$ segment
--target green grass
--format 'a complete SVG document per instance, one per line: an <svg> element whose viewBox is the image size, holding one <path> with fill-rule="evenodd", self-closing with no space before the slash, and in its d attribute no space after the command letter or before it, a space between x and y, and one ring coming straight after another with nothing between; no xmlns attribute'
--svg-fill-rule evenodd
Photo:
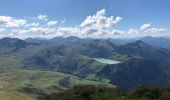
<svg viewBox="0 0 170 100"><path fill-rule="evenodd" d="M36 98L34 96L22 93L18 92L11 92L7 91L9 92L0 92L0 100L36 100Z"/></svg>
<svg viewBox="0 0 170 100"><path fill-rule="evenodd" d="M15 67L16 68L21 67L22 63L21 65L21 59L17 58L16 56L10 55L7 54L7 55L0 54L0 67L3 66L7 67L11 67L14 68Z"/></svg>
<svg viewBox="0 0 170 100"><path fill-rule="evenodd" d="M0 71L0 85L2 85L2 88L0 88L0 98L3 98L3 100L22 100L25 98L29 100L35 99L35 98L37 95L33 93L22 92L18 90L22 90L24 87L28 87L35 88L43 92L48 93L53 91L57 91L67 89L73 87L74 85L81 84L89 84L93 85L102 84L102 82L89 80L80 78L72 75L60 73L60 72L45 71L33 70L16 69L8 68L2 68L1 66ZM67 84L63 86L62 83L62 82L67 83Z"/></svg>

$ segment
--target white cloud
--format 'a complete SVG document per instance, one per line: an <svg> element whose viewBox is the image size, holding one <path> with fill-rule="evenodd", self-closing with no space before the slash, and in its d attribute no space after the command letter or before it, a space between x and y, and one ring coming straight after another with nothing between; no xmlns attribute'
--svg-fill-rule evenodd
<svg viewBox="0 0 170 100"><path fill-rule="evenodd" d="M46 38L51 38L55 36L56 29L54 28L49 28L37 27L33 27L35 28L25 29L13 29L9 35L9 37L18 38L23 39L31 37L33 38L37 37Z"/></svg>
<svg viewBox="0 0 170 100"><path fill-rule="evenodd" d="M0 29L0 38L3 38L4 37L4 33L6 30L7 29L1 28Z"/></svg>
<svg viewBox="0 0 170 100"><path fill-rule="evenodd" d="M91 16L87 16L87 17L79 26L71 27L61 27L58 29L56 34L59 35L68 36L72 35L70 36L77 36L83 38L89 37L92 38L108 38L108 36L113 37L115 36L113 35L117 35L122 33L122 32L118 30L114 30L112 29L114 25L118 24L122 19L122 18L118 16L119 17L114 18L113 16L107 17L106 14L105 9L103 9L99 11L98 10L96 14Z"/></svg>
<svg viewBox="0 0 170 100"><path fill-rule="evenodd" d="M115 24L116 24L122 20L122 17L118 17L120 16L116 17L116 19L112 22Z"/></svg>
<svg viewBox="0 0 170 100"><path fill-rule="evenodd" d="M59 27L56 32L56 36L62 36L66 37L71 36L79 36L79 34L81 34L80 30L78 28L68 27Z"/></svg>
<svg viewBox="0 0 170 100"><path fill-rule="evenodd" d="M152 33L159 33L167 31L167 29L159 28L152 28L148 30Z"/></svg>
<svg viewBox="0 0 170 100"><path fill-rule="evenodd" d="M103 10L97 11L96 16L105 16L105 9L101 9Z"/></svg>
<svg viewBox="0 0 170 100"><path fill-rule="evenodd" d="M72 36L76 36L82 38L130 38L148 36L158 36L167 35L165 34L167 30L168 29L154 27L150 24L144 24L140 27L137 29L130 29L127 31L119 30L114 28L114 26L118 24L122 19L122 17L116 16L118 17L108 16L107 17L105 9L101 10L96 12L96 14L85 17L87 18L79 24L81 25L64 27L63 24L65 23L65 19L61 21L53 21L48 19L46 15L40 15L36 17L34 17L30 19L16 19L12 17L8 16L0 16L0 37L7 36L11 36L20 38L31 37L36 37L50 38L56 36L61 36L65 37Z"/></svg>
<svg viewBox="0 0 170 100"><path fill-rule="evenodd" d="M99 11L94 15L93 16L89 16L81 23L80 27L84 28L85 27L93 27L97 28L106 29L113 27L113 25L115 25L123 19L120 17L119 16L114 19L113 16L109 17L106 17L106 14L105 9L103 9Z"/></svg>
<svg viewBox="0 0 170 100"><path fill-rule="evenodd" d="M150 24L144 24L142 25L141 26L139 29L129 29L127 33L128 34L125 34L126 37L131 38L141 37L150 36L156 37L161 36L165 36L169 34L166 34L167 30L168 29L160 28L151 27L153 26Z"/></svg>
<svg viewBox="0 0 170 100"><path fill-rule="evenodd" d="M1 36L7 37L6 36L22 38L27 37L41 36L45 35L44 36L56 33L56 31L57 27L52 26L58 23L57 21L48 21L47 23L47 19L48 20L46 15L39 15L39 16L31 18L25 19L16 19L12 17L8 16L0 16L0 32ZM28 24L26 23L29 22ZM48 37L50 37L49 35Z"/></svg>
<svg viewBox="0 0 170 100"><path fill-rule="evenodd" d="M48 28L38 27L34 27L29 29L32 33L33 32L37 33L35 32L40 33L44 35L50 34L54 33L56 29L54 28Z"/></svg>
<svg viewBox="0 0 170 100"><path fill-rule="evenodd" d="M141 30L145 33L159 33L167 31L167 29L161 28L156 28L151 26L153 25L149 24L144 24L140 27L140 31Z"/></svg>
<svg viewBox="0 0 170 100"><path fill-rule="evenodd" d="M28 31L30 30L18 29L13 29L12 32L14 34L22 34L30 32Z"/></svg>
<svg viewBox="0 0 170 100"><path fill-rule="evenodd" d="M47 23L48 27L55 25L59 22L57 21L50 21Z"/></svg>
<svg viewBox="0 0 170 100"><path fill-rule="evenodd" d="M26 33L31 32L29 30L21 29L13 29L11 33L10 32L10 37L19 38L24 39L22 38L27 38L26 35Z"/></svg>
<svg viewBox="0 0 170 100"><path fill-rule="evenodd" d="M129 29L127 33L130 34L139 34L139 30L135 29Z"/></svg>
<svg viewBox="0 0 170 100"><path fill-rule="evenodd" d="M26 27L37 27L41 24L37 23L33 22L34 23L27 24Z"/></svg>
<svg viewBox="0 0 170 100"><path fill-rule="evenodd" d="M26 24L27 21L24 19L15 19L11 17L7 16L0 16L0 27L12 28L21 26Z"/></svg>
<svg viewBox="0 0 170 100"><path fill-rule="evenodd" d="M142 30L146 30L151 28L151 24L144 24L139 28Z"/></svg>
<svg viewBox="0 0 170 100"><path fill-rule="evenodd" d="M112 34L115 35L120 35L126 33L124 31L116 30L112 30Z"/></svg>
<svg viewBox="0 0 170 100"><path fill-rule="evenodd" d="M40 20L44 20L47 21L48 20L47 15L38 15L36 18Z"/></svg>
<svg viewBox="0 0 170 100"><path fill-rule="evenodd" d="M3 32L7 30L4 28L0 28L0 32Z"/></svg>

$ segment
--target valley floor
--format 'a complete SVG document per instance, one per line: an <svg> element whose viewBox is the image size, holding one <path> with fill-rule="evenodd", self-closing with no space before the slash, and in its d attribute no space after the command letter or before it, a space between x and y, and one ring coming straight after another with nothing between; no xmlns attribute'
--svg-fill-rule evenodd
<svg viewBox="0 0 170 100"><path fill-rule="evenodd" d="M58 72L47 71L31 70L18 69L4 68L0 68L0 100L35 100L37 96L55 91L58 91L65 90L78 84L89 84L93 85L103 83L101 82L92 80L82 79L78 77L71 75Z"/></svg>

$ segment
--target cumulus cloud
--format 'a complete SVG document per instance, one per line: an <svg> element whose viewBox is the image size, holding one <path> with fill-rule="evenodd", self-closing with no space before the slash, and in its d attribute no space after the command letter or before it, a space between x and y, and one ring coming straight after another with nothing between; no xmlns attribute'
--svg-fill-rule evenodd
<svg viewBox="0 0 170 100"><path fill-rule="evenodd" d="M47 23L47 19L48 20L46 15L39 15L39 16L31 18L25 19L16 19L12 17L8 16L0 16L0 30L1 36L5 36L16 37L21 38L36 36L44 36L42 35L46 36L47 35L56 33L56 29L58 28L53 26L59 22L57 21L48 21ZM3 35L2 34L3 31Z"/></svg>
<svg viewBox="0 0 170 100"><path fill-rule="evenodd" d="M34 27L36 28L24 29L13 29L9 35L10 37L21 38L22 39L30 37L38 37L49 38L50 36L53 37L51 34L53 34L57 31L53 28L54 29L50 28L46 28L38 27ZM32 35L28 35L31 33L32 33Z"/></svg>
<svg viewBox="0 0 170 100"><path fill-rule="evenodd" d="M146 33L159 33L167 31L167 29L161 28L156 28L151 26L153 25L149 24L143 24L140 28L140 30L144 31Z"/></svg>
<svg viewBox="0 0 170 100"><path fill-rule="evenodd" d="M0 16L0 27L4 27L9 28L14 27L18 27L26 24L27 21L24 19L14 19L13 17L5 16Z"/></svg>
<svg viewBox="0 0 170 100"><path fill-rule="evenodd" d="M29 38L27 37L26 36L25 34L31 31L23 29L22 29L13 29L9 35L11 37L24 39L22 38Z"/></svg>
<svg viewBox="0 0 170 100"><path fill-rule="evenodd" d="M139 28L142 30L146 30L151 28L151 24L144 24Z"/></svg>
<svg viewBox="0 0 170 100"><path fill-rule="evenodd" d="M34 22L26 25L24 26L28 27L37 27L41 24L37 23Z"/></svg>
<svg viewBox="0 0 170 100"><path fill-rule="evenodd" d="M126 32L123 31L117 30L112 30L112 34L115 35L120 35Z"/></svg>
<svg viewBox="0 0 170 100"><path fill-rule="evenodd" d="M152 29L147 29L152 33L157 33L166 32L167 30L168 29L158 28L150 28Z"/></svg>
<svg viewBox="0 0 170 100"><path fill-rule="evenodd" d="M99 11L98 10L96 14L92 16L88 16L81 24L80 26L80 30L84 33L81 34L84 34L90 37L90 36L94 38L99 38L103 37L104 38L108 36L114 37L112 36L117 35L122 33L122 32L118 30L112 30L112 28L122 20L122 17L118 17L120 16L114 18L113 16L108 17L107 18L105 9L103 9Z"/></svg>
<svg viewBox="0 0 170 100"><path fill-rule="evenodd" d="M66 37L71 36L80 36L79 33L81 34L79 29L75 27L59 27L56 32L56 36L62 36Z"/></svg>
<svg viewBox="0 0 170 100"><path fill-rule="evenodd" d="M0 28L0 33L6 31L6 29L4 28Z"/></svg>
<svg viewBox="0 0 170 100"><path fill-rule="evenodd" d="M43 20L47 21L48 20L47 15L38 15L36 18L36 19Z"/></svg>
<svg viewBox="0 0 170 100"><path fill-rule="evenodd" d="M47 23L48 27L55 25L59 22L57 21L50 21Z"/></svg>
<svg viewBox="0 0 170 100"><path fill-rule="evenodd" d="M116 24L122 20L122 17L118 17L120 16L116 17L116 18L113 22L113 24Z"/></svg>
<svg viewBox="0 0 170 100"><path fill-rule="evenodd" d="M94 15L93 16L89 16L81 23L80 27L84 28L87 27L93 27L97 28L106 29L110 28L114 25L115 25L123 19L120 17L119 16L114 19L113 16L109 17L106 16L106 14L105 9L103 9L99 11Z"/></svg>
<svg viewBox="0 0 170 100"><path fill-rule="evenodd" d="M125 33L125 36L131 38L140 37L151 36L155 37L160 36L166 36L167 34L166 35L167 29L161 28L156 28L154 27L150 24L144 24L142 25L141 25L139 29L129 29L127 33L126 35Z"/></svg>
<svg viewBox="0 0 170 100"><path fill-rule="evenodd" d="M54 32L55 34L56 30L55 28L50 28L36 27L31 27L33 28L25 29L13 29L9 35L9 37L21 38L22 39L32 37L39 37L46 38L50 38L54 37Z"/></svg>
<svg viewBox="0 0 170 100"><path fill-rule="evenodd" d="M68 36L68 35L77 36L83 38L89 37L94 38L105 38L109 36L113 37L115 35L121 34L122 32L118 30L114 30L112 29L114 25L118 24L122 19L122 17L118 17L120 16L114 18L113 16L108 17L107 18L105 9L101 9L103 10L97 11L97 13L91 16L87 16L85 20L78 26L72 27L67 27L59 28L56 34L58 34Z"/></svg>
<svg viewBox="0 0 170 100"><path fill-rule="evenodd" d="M12 34L23 34L29 32L29 30L19 29L13 29L12 32Z"/></svg>
<svg viewBox="0 0 170 100"><path fill-rule="evenodd" d="M128 34L138 34L139 32L139 30L135 29L129 29L128 32Z"/></svg>
<svg viewBox="0 0 170 100"><path fill-rule="evenodd" d="M41 34L45 35L49 34L54 33L55 29L56 28L50 28L36 27L32 27L34 28L30 28L29 31L37 33L35 32L39 33L43 33Z"/></svg>
<svg viewBox="0 0 170 100"><path fill-rule="evenodd" d="M123 18L119 16L115 17L111 16L107 16L105 9L103 9L98 11L97 10L96 14L88 16L85 19L80 25L74 26L64 27L63 24L64 24L66 20L65 19L61 21L50 20L46 15L40 15L36 17L34 17L30 19L18 19L8 16L0 16L0 37L6 36L19 37L17 38L35 37L39 37L48 38L56 36L61 36L65 37L72 36L76 36L82 38L128 38L133 37L131 38L137 37L148 36L158 36L159 33L161 35L167 31L167 29L154 27L150 24L146 24L140 25L142 26L137 29L133 29L133 28L126 31L116 29L115 27L122 19Z"/></svg>

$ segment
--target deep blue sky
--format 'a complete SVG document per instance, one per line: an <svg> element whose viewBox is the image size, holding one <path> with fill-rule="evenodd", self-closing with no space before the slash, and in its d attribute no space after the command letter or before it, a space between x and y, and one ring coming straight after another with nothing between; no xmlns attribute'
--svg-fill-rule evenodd
<svg viewBox="0 0 170 100"><path fill-rule="evenodd" d="M105 9L107 13L107 16L121 16L124 20L120 22L121 23L115 27L117 28L126 30L130 28L139 28L141 24L147 23L151 23L154 25L152 26L167 28L165 29L170 29L170 0L0 0L0 15L11 16L16 18L33 17L39 15L39 14L46 15L50 18L56 20L61 20L66 19L66 26L73 25L79 25L88 15L92 15L96 13L98 11L102 9Z"/></svg>

